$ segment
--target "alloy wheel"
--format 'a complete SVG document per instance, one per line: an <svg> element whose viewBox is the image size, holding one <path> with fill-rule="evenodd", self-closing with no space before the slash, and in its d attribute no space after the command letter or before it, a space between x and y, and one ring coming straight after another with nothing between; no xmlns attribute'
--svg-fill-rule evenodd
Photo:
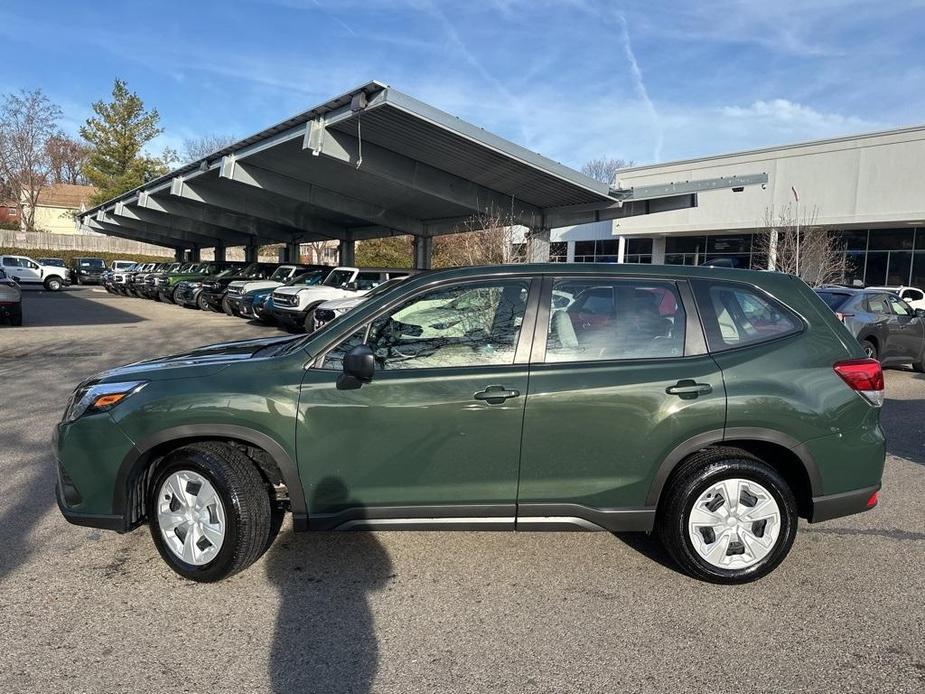
<svg viewBox="0 0 925 694"><path fill-rule="evenodd" d="M781 529L781 512L777 501L765 487L751 480L739 478L731 478L714 483L698 497L691 510L688 521L688 534L694 549L701 558L716 568L737 570L751 567L766 557L775 548Z"/></svg>
<svg viewBox="0 0 925 694"><path fill-rule="evenodd" d="M191 470L180 470L168 476L162 484L157 496L157 513L158 525L165 544L176 557L189 565L200 566L210 563L218 554L224 541L227 527L224 506L213 485L203 476Z"/></svg>

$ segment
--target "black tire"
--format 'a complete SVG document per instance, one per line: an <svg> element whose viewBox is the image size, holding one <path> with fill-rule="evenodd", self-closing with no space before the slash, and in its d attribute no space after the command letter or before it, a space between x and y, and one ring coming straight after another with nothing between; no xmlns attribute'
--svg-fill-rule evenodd
<svg viewBox="0 0 925 694"><path fill-rule="evenodd" d="M233 316L235 315L231 305L230 299L226 296L222 298L221 306L222 310L226 315Z"/></svg>
<svg viewBox="0 0 925 694"><path fill-rule="evenodd" d="M183 447L172 453L158 469L154 481L149 490L150 528L154 543L165 562L178 574L193 581L212 582L223 579L248 567L262 555L269 545L271 533L275 520L267 487L255 466L242 452L231 446L216 442L202 442ZM225 510L226 530L222 544L215 559L204 565L198 566L184 562L166 545L157 520L157 494L166 478L178 470L191 470L206 478L213 486L220 497Z"/></svg>
<svg viewBox="0 0 925 694"><path fill-rule="evenodd" d="M718 447L700 451L681 463L673 473L659 506L656 530L660 540L668 552L685 573L704 581L727 584L738 584L757 580L774 570L788 554L795 538L798 522L796 499L793 492L780 474L761 460L738 448ZM696 552L688 532L688 519L698 497L716 482L729 478L739 478L753 481L764 487L774 499L780 511L780 527L777 539L770 552L755 564L742 569L725 569L714 566Z"/></svg>
<svg viewBox="0 0 925 694"><path fill-rule="evenodd" d="M43 284L46 290L54 292L60 291L63 286L63 281L59 277L53 276L46 279Z"/></svg>
<svg viewBox="0 0 925 694"><path fill-rule="evenodd" d="M306 310L302 326L306 333L310 333L314 332L314 313L318 306L320 306L322 302L317 302L310 305Z"/></svg>
<svg viewBox="0 0 925 694"><path fill-rule="evenodd" d="M866 355L870 358L877 360L879 360L879 355L878 350L875 344L871 340L865 339L860 340L860 344Z"/></svg>
<svg viewBox="0 0 925 694"><path fill-rule="evenodd" d="M200 310L209 312L213 310L203 295L199 294L196 299L196 303Z"/></svg>

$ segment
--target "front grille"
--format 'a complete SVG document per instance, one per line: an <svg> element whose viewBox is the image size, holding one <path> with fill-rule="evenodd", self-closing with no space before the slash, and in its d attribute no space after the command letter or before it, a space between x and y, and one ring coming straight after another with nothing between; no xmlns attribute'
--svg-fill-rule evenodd
<svg viewBox="0 0 925 694"><path fill-rule="evenodd" d="M273 293L272 299L275 306L297 306L299 302L298 295L292 294L285 294Z"/></svg>
<svg viewBox="0 0 925 694"><path fill-rule="evenodd" d="M227 292L229 296L239 296L242 292L242 288L240 287L229 287Z"/></svg>

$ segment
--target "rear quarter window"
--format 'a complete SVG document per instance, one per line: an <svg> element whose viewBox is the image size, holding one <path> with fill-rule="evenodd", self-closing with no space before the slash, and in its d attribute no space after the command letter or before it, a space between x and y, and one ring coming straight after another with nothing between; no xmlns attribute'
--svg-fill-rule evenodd
<svg viewBox="0 0 925 694"><path fill-rule="evenodd" d="M800 332L803 328L803 321L785 306L757 288L742 284L698 280L693 283L710 351L714 352L728 350L764 342Z"/></svg>

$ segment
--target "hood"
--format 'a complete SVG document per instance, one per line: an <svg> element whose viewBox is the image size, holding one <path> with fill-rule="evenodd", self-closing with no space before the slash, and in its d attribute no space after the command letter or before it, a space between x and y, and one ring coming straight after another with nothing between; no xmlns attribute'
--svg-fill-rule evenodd
<svg viewBox="0 0 925 694"><path fill-rule="evenodd" d="M365 296L357 296L348 298L330 300L321 304L319 308L333 310L353 309L365 300Z"/></svg>
<svg viewBox="0 0 925 694"><path fill-rule="evenodd" d="M188 352L131 363L99 374L95 380L117 381L122 380L167 380L177 378L204 377L212 375L234 363L251 358L260 350L271 345L285 343L297 338L290 336L263 338L221 343L197 348Z"/></svg>

